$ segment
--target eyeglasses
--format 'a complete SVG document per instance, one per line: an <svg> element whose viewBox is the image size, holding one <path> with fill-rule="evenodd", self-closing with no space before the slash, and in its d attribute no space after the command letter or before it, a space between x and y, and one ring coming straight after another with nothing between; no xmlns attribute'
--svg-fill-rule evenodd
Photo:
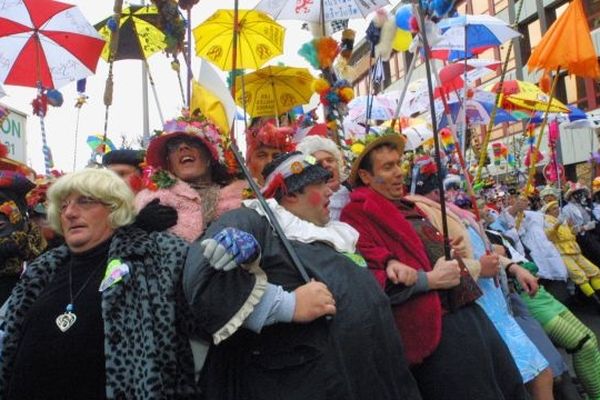
<svg viewBox="0 0 600 400"><path fill-rule="evenodd" d="M190 147L199 148L197 149L202 149L202 145L200 139L195 138L188 136L180 136L168 140L166 144L167 154L177 150L180 146L180 145L184 144Z"/></svg>
<svg viewBox="0 0 600 400"><path fill-rule="evenodd" d="M92 208L97 205L109 206L109 204L101 201L92 197L86 196L81 196L69 201L63 201L60 206L59 210L61 214L65 212L70 205L75 204L79 209L84 210L88 210Z"/></svg>

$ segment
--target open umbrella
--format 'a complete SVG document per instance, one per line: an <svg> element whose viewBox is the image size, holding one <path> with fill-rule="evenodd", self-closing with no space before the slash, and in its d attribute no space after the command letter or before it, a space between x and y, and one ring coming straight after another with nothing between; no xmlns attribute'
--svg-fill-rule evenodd
<svg viewBox="0 0 600 400"><path fill-rule="evenodd" d="M312 85L314 78L306 68L300 68L277 66L268 66L252 73L237 77L235 99L237 104L245 108L247 113L252 117L267 116L275 116L286 112L299 105L308 103L313 94ZM242 78L245 85L240 84Z"/></svg>
<svg viewBox="0 0 600 400"><path fill-rule="evenodd" d="M569 112L568 107L556 99L551 99L551 97L545 93L536 85L530 82L514 80L509 80L504 82L502 87L503 101L498 105L506 110L526 110L537 111L560 112ZM485 89L497 94L499 90L499 84L497 83L487 87Z"/></svg>
<svg viewBox="0 0 600 400"><path fill-rule="evenodd" d="M86 142L91 149L94 154L102 155L107 153L116 149L116 148L110 139L104 139L102 134L96 134L88 136Z"/></svg>
<svg viewBox="0 0 600 400"><path fill-rule="evenodd" d="M380 120L385 121L393 118L396 106L393 100L386 96L375 96L371 97L367 96L360 96L355 98L348 103L348 117L356 122L365 122L368 112L371 120Z"/></svg>
<svg viewBox="0 0 600 400"><path fill-rule="evenodd" d="M117 51L114 55L114 60L134 59L143 60L156 53L166 48L165 35L159 26L160 20L160 16L156 6L141 6L130 6L122 11L119 23L119 39ZM106 42L101 55L104 60L108 61L110 49L109 41L112 33L111 26L113 22L112 16L96 24L95 27Z"/></svg>
<svg viewBox="0 0 600 400"><path fill-rule="evenodd" d="M57 88L94 74L99 57L105 42L90 23L86 20L78 8L72 5L51 0L3 1L0 8L0 48L2 52L2 61L0 65L0 81L6 84L33 87Z"/></svg>
<svg viewBox="0 0 600 400"><path fill-rule="evenodd" d="M432 48L431 55L434 58L449 60L454 60L471 57L482 52L491 47L498 46L509 40L520 36L519 32L511 28L508 23L498 18L487 15L461 15L456 17L448 18L442 20L437 24L442 33L441 38Z"/></svg>
<svg viewBox="0 0 600 400"><path fill-rule="evenodd" d="M402 135L406 136L406 141L405 150L415 150L424 143L433 139L433 132L429 126L425 123L419 124L410 126L402 129Z"/></svg>
<svg viewBox="0 0 600 400"><path fill-rule="evenodd" d="M7 95L6 94L6 93L3 87L0 84L0 98L1 98Z"/></svg>
<svg viewBox="0 0 600 400"><path fill-rule="evenodd" d="M570 74L598 79L600 75L600 68L591 35L587 16L583 7L581 0L574 0L569 5L567 9L545 34L540 42L533 51L527 63L529 70L542 69L546 71L553 71L559 68L567 69Z"/></svg>
<svg viewBox="0 0 600 400"><path fill-rule="evenodd" d="M262 0L254 7L258 10L268 13L278 20L301 20L313 22L331 21L366 17L369 13L389 4L388 0Z"/></svg>
<svg viewBox="0 0 600 400"><path fill-rule="evenodd" d="M440 85L444 90L449 91L459 90L463 89L466 84L469 85L491 73L496 71L501 66L501 62L496 60L474 59L469 59L464 62L463 61L450 64L440 69L439 74ZM463 80L466 75L466 82Z"/></svg>
<svg viewBox="0 0 600 400"><path fill-rule="evenodd" d="M274 57L283 53L284 36L285 28L266 14L255 10L239 10L237 27L234 21L234 10L218 10L205 21L193 29L195 43L196 54L214 64L223 71L231 71L234 65L233 58L236 57L235 69L257 69ZM237 52L233 51L233 39L236 31L238 37Z"/></svg>

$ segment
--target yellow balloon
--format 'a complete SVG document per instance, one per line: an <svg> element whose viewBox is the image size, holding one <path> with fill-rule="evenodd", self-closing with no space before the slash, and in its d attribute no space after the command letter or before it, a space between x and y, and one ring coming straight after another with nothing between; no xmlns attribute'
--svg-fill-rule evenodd
<svg viewBox="0 0 600 400"><path fill-rule="evenodd" d="M411 33L402 29L397 28L393 43L393 49L399 52L402 52L408 50L413 38Z"/></svg>

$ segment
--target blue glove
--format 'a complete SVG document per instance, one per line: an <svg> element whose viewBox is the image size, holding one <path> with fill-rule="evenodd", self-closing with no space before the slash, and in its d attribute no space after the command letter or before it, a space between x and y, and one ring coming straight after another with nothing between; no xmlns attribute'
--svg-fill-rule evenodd
<svg viewBox="0 0 600 400"><path fill-rule="evenodd" d="M249 263L255 260L260 253L260 246L254 237L250 234L244 231L234 228L229 227L222 230L213 236L213 238L202 240L201 245L204 256L212 267L218 270L228 271L235 268L239 265Z"/></svg>

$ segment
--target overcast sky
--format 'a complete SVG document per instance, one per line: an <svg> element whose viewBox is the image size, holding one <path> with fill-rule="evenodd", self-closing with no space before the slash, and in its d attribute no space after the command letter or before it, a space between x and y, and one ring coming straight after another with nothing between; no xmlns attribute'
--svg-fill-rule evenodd
<svg viewBox="0 0 600 400"><path fill-rule="evenodd" d="M87 164L91 151L86 142L87 135L103 133L105 107L103 103L104 87L108 72L108 65L100 59L95 75L87 78L87 89L88 101L80 110L79 128L77 133L77 110L74 106L77 96L75 83L59 88L64 97L64 105L59 108L49 108L46 118L46 130L49 144L54 156L55 168L65 171L73 170L76 153L75 170ZM137 138L141 137L143 128L141 61L117 61L114 66L114 85L113 104L110 109L108 123L108 137L120 148L121 137L125 135L127 141L137 147ZM27 155L29 163L36 171L44 173L44 162L42 153L39 117L31 116L31 102L36 94L35 89L4 85L8 95L0 100L2 103L28 114L27 132L28 140ZM159 53L149 59L150 71L153 75L161 106L165 119L176 117L183 106L176 74L171 68L169 59L164 55ZM291 66L309 67L305 61L297 55L298 48L305 42L311 39L310 33L300 29L301 21L279 21L286 27L285 50L284 55L273 59L270 64L281 62ZM108 0L96 1L79 0L70 2L78 5L89 21L94 24L111 15L113 4ZM233 7L233 1L202 0L192 9L192 28L197 26L219 8ZM151 89L149 87L150 119L150 130L161 128L160 121ZM255 7L258 0L239 0L240 9ZM357 29L357 34L363 36L365 22L351 21L351 27ZM194 56L193 71L197 71L200 59ZM140 2L131 2L123 5L134 4L140 4ZM182 65L183 79L186 73ZM398 0L391 0L396 4Z"/></svg>

